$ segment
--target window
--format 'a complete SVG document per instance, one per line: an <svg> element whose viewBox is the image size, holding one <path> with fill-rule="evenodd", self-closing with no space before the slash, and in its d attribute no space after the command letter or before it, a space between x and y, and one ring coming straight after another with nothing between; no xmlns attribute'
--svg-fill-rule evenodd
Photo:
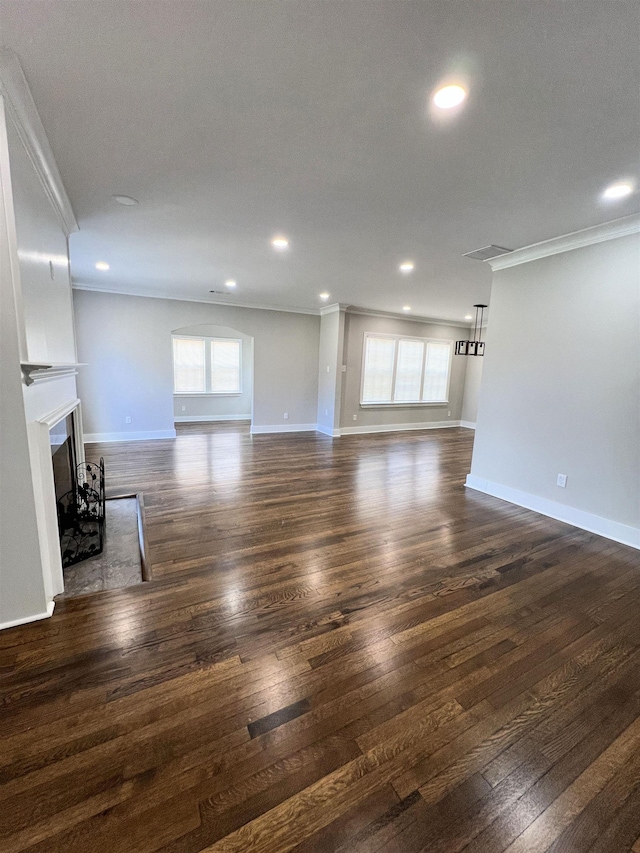
<svg viewBox="0 0 640 853"><path fill-rule="evenodd" d="M174 394L241 394L241 340L182 336L173 336Z"/></svg>
<svg viewBox="0 0 640 853"><path fill-rule="evenodd" d="M447 403L452 349L452 342L394 336L365 334L361 401L363 405L440 403Z"/></svg>

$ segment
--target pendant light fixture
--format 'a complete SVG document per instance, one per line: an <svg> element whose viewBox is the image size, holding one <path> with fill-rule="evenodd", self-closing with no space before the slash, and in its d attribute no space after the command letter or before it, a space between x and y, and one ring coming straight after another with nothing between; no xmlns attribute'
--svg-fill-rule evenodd
<svg viewBox="0 0 640 853"><path fill-rule="evenodd" d="M485 342L481 341L484 309L488 307L486 304L475 304L476 312L474 327L473 340L460 340L456 342L455 355L476 356L484 356L484 352Z"/></svg>

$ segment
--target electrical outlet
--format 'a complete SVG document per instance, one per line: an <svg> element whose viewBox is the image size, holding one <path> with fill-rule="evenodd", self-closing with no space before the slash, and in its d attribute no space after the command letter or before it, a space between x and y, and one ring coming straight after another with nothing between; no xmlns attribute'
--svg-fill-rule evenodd
<svg viewBox="0 0 640 853"><path fill-rule="evenodd" d="M186 406L184 405L181 406L181 411L184 412L186 412Z"/></svg>
<svg viewBox="0 0 640 853"><path fill-rule="evenodd" d="M447 414L448 417L451 417L451 411L449 410Z"/></svg>
<svg viewBox="0 0 640 853"><path fill-rule="evenodd" d="M357 421L357 416L355 413L353 416L353 421Z"/></svg>
<svg viewBox="0 0 640 853"><path fill-rule="evenodd" d="M557 486L560 487L565 488L567 483L567 475L565 474L558 474L557 479Z"/></svg>
<svg viewBox="0 0 640 853"><path fill-rule="evenodd" d="M328 409L325 409L325 416L328 416Z"/></svg>
<svg viewBox="0 0 640 853"><path fill-rule="evenodd" d="M326 370L327 373L330 373L330 367L331 366L327 365Z"/></svg>
<svg viewBox="0 0 640 853"><path fill-rule="evenodd" d="M283 416L285 420L289 418L289 415L286 411Z"/></svg>
<svg viewBox="0 0 640 853"><path fill-rule="evenodd" d="M125 422L126 424L130 424L132 423L132 419L131 416L126 416L125 418Z"/></svg>

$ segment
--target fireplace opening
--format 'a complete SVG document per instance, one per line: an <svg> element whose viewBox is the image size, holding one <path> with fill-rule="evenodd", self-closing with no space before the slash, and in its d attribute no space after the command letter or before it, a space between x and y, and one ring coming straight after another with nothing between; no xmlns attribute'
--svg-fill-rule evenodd
<svg viewBox="0 0 640 853"><path fill-rule="evenodd" d="M65 495L76 488L76 473L77 462L75 450L73 414L70 414L50 429L50 440L54 478L56 503Z"/></svg>

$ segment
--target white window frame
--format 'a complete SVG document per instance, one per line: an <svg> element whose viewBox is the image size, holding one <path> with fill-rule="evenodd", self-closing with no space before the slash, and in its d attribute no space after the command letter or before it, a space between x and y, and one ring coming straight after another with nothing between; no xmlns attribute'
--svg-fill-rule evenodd
<svg viewBox="0 0 640 853"><path fill-rule="evenodd" d="M204 341L205 345L205 392L180 392L175 390L175 369L173 369L173 381L174 385L173 396L178 397L234 397L241 396L243 392L243 372L242 368L243 354L242 340L237 338L223 337L218 336L212 337L183 334L172 335L171 346L172 368L174 368L174 352L173 343L174 339L186 339ZM211 365L211 342L227 342L231 341L239 343L239 391L210 391L212 374Z"/></svg>
<svg viewBox="0 0 640 853"><path fill-rule="evenodd" d="M373 332L364 332L361 365L360 404L361 408L394 407L443 407L449 405L450 387L454 346L454 341L446 339L426 338L403 335L396 335ZM399 348L398 344L399 340L419 341L425 344L423 353L422 372L420 385L421 395L424 393L425 367L428 343L449 344L449 354L447 378L446 399L441 401L396 401L392 399L395 393L397 367ZM365 366L367 338L381 338L395 340L394 359L391 392L391 401L377 401L367 402L363 401L365 374Z"/></svg>

